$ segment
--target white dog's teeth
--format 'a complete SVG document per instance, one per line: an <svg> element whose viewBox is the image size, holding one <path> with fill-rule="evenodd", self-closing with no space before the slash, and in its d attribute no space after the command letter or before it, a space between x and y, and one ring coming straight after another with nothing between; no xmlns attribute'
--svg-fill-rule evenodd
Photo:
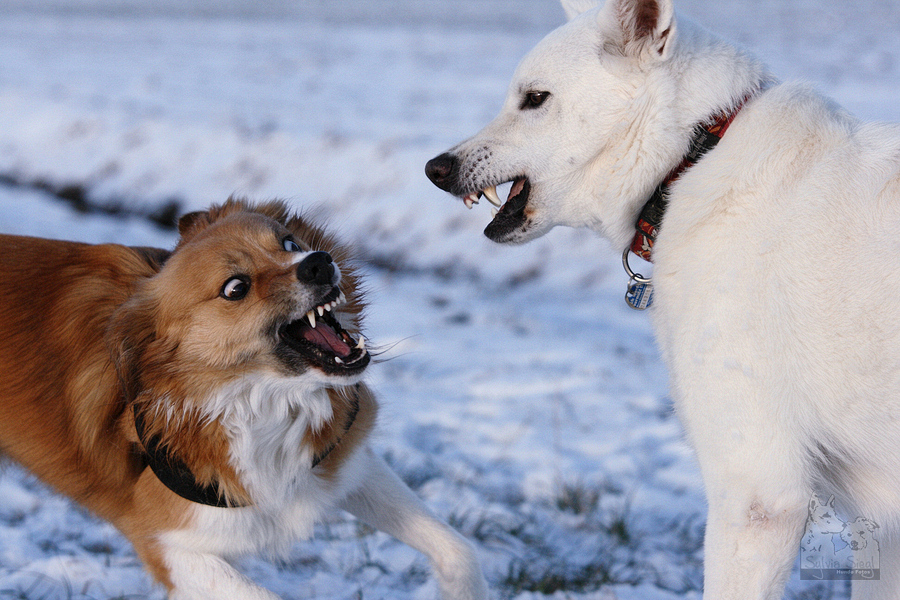
<svg viewBox="0 0 900 600"><path fill-rule="evenodd" d="M466 196L464 199L464 203L465 205L468 209L472 209L474 204L477 203L470 196Z"/></svg>
<svg viewBox="0 0 900 600"><path fill-rule="evenodd" d="M495 206L499 208L502 204L502 203L499 197L495 186L491 186L484 189L483 192L484 196Z"/></svg>
<svg viewBox="0 0 900 600"><path fill-rule="evenodd" d="M339 357L335 356L334 359L335 362L339 364L344 364L344 361Z"/></svg>
<svg viewBox="0 0 900 600"><path fill-rule="evenodd" d="M496 217L499 211L495 208L492 208L491 211L492 218Z"/></svg>
<svg viewBox="0 0 900 600"><path fill-rule="evenodd" d="M323 316L324 313L326 309L326 306L318 306L317 309L318 314L320 317Z"/></svg>
<svg viewBox="0 0 900 600"><path fill-rule="evenodd" d="M315 314L313 310L310 310L306 315L309 322L312 328L316 328L316 319Z"/></svg>
<svg viewBox="0 0 900 600"><path fill-rule="evenodd" d="M360 335L359 340L356 346L354 346L358 349L365 349L366 340L365 339L362 335Z"/></svg>

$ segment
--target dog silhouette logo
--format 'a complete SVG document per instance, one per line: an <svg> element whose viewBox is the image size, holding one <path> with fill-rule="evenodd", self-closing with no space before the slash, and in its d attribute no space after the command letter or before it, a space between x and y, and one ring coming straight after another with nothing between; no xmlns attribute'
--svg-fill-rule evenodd
<svg viewBox="0 0 900 600"><path fill-rule="evenodd" d="M880 575L880 551L876 533L879 528L877 523L865 517L858 517L852 521L845 521L837 515L834 505L835 497L831 496L828 501L823 503L817 495L813 495L809 503L809 511L805 529L801 542L801 580L878 580Z"/></svg>

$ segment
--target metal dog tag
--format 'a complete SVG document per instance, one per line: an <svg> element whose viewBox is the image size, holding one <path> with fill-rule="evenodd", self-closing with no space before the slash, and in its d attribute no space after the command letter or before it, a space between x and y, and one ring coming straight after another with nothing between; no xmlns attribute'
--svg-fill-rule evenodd
<svg viewBox="0 0 900 600"><path fill-rule="evenodd" d="M649 282L639 282L632 279L627 289L625 297L626 302L632 309L639 310L644 310L651 306L653 298L653 285Z"/></svg>

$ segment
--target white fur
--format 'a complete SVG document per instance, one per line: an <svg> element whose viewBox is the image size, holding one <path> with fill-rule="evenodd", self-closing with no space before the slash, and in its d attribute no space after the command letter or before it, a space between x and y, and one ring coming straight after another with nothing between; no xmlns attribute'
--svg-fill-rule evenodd
<svg viewBox="0 0 900 600"><path fill-rule="evenodd" d="M218 419L225 426L231 447L231 461L254 502L252 506L239 508L218 508L193 504L185 528L161 534L158 539L175 589L171 600L277 600L277 596L255 585L229 565L226 559L250 553L286 551L292 542L312 536L314 525L328 511L341 506L360 518L426 554L434 565L444 600L484 600L488 591L472 547L457 533L432 515L419 499L390 470L384 461L363 446L344 461L335 479L325 479L314 473L311 450L300 442L308 428L319 429L333 416L330 401L315 377L278 378L258 375L243 379L222 389L215 397L205 404L207 418Z"/></svg>
<svg viewBox="0 0 900 600"><path fill-rule="evenodd" d="M706 543L705 598L712 600L778 599L796 556L812 492L834 493L844 507L879 523L888 532L881 543L881 582L854 582L854 598L893 599L900 597L900 559L896 542L900 520L900 304L900 126L862 123L802 84L777 84L755 59L687 21L675 19L670 0L659 0L659 23L636 41L625 16L640 0L609 0L605 6L581 14L540 42L517 68L502 113L481 132L449 151L459 162L459 189L476 190L525 174L532 181L528 225L503 241L518 242L537 237L556 225L592 227L623 251L633 235L636 216L654 189L686 152L694 125L735 104L753 89L769 87L746 104L719 145L671 186L668 208L654 252L655 303L651 315L670 375L674 403L700 464L709 502ZM524 93L548 90L552 95L539 109L519 110ZM465 173L481 158L469 181Z"/></svg>
<svg viewBox="0 0 900 600"><path fill-rule="evenodd" d="M242 379L222 389L207 405L210 418L218 419L226 430L229 438L232 463L247 490L259 504L281 507L316 487L317 478L312 472L313 450L302 442L308 430L317 431L332 418L332 406L326 390L316 386L310 374L289 378L254 376Z"/></svg>

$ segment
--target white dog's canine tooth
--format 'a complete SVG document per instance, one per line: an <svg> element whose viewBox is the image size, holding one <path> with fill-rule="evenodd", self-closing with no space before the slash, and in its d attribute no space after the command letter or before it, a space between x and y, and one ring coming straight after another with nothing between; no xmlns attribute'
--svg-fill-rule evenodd
<svg viewBox="0 0 900 600"><path fill-rule="evenodd" d="M334 360L335 362L339 364L344 364L344 362L340 357L336 356L335 355Z"/></svg>
<svg viewBox="0 0 900 600"><path fill-rule="evenodd" d="M315 314L313 310L309 310L306 315L309 322L312 328L316 328L316 319Z"/></svg>
<svg viewBox="0 0 900 600"><path fill-rule="evenodd" d="M472 209L474 204L477 203L470 196L466 196L464 199L464 203L465 205L468 209Z"/></svg>
<svg viewBox="0 0 900 600"><path fill-rule="evenodd" d="M365 349L366 339L361 335L360 334L359 339L359 340L356 346L357 349Z"/></svg>
<svg viewBox="0 0 900 600"><path fill-rule="evenodd" d="M496 186L491 186L484 189L483 192L484 196L495 206L499 208L502 204L497 192Z"/></svg>

